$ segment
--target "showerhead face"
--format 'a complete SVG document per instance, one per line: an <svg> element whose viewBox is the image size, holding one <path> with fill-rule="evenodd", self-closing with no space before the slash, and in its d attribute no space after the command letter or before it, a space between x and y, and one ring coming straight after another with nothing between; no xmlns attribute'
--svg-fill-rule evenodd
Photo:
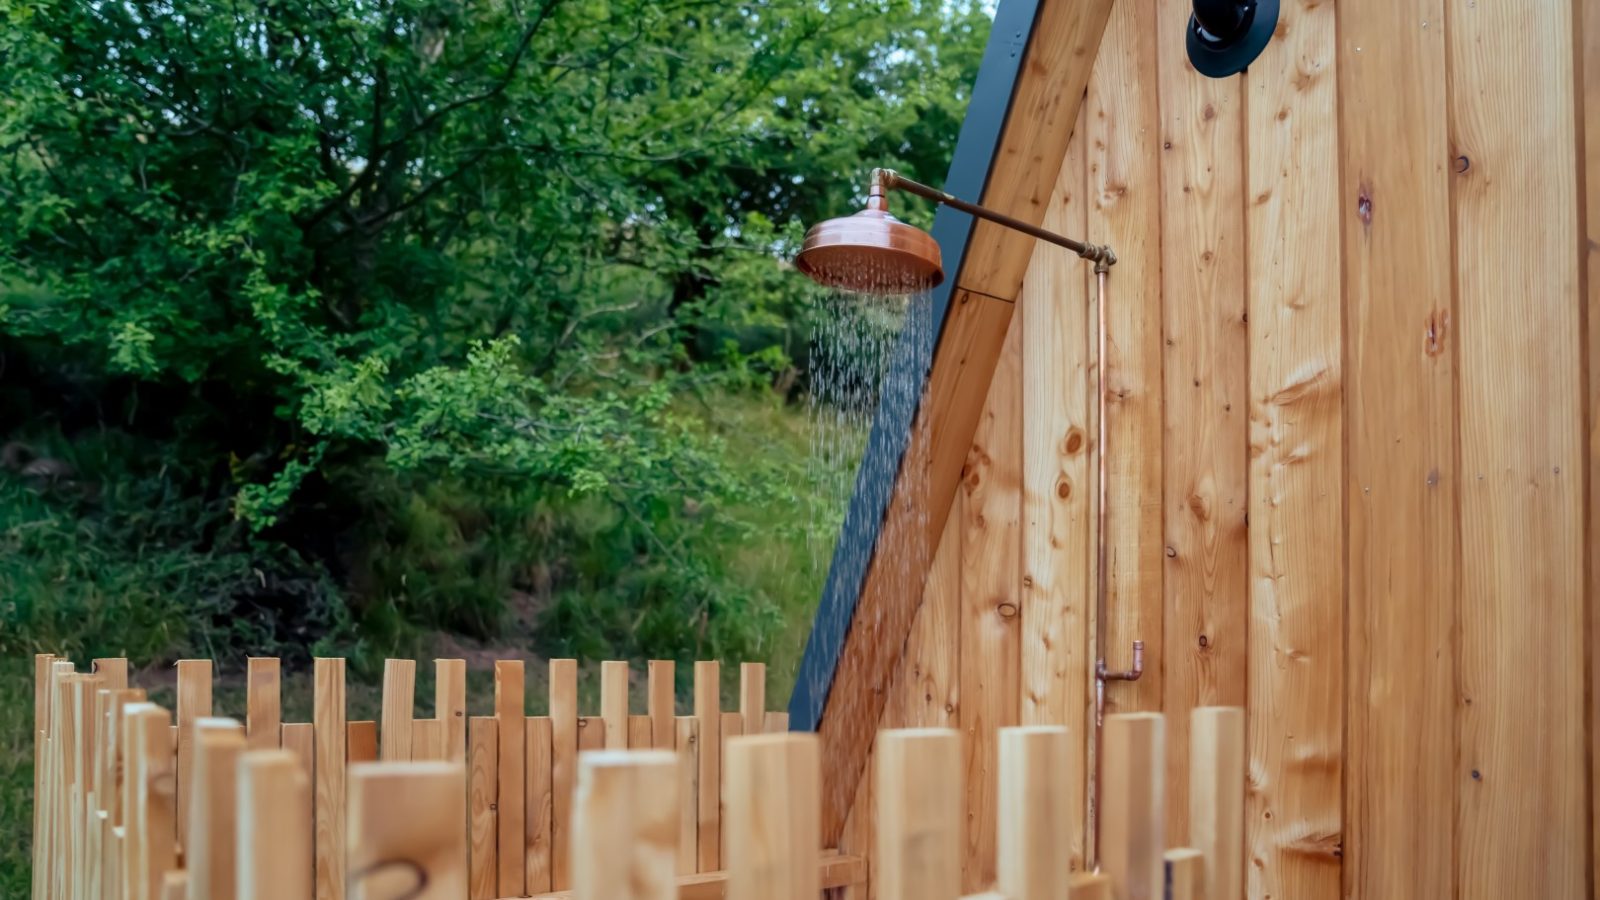
<svg viewBox="0 0 1600 900"><path fill-rule="evenodd" d="M895 218L884 210L868 208L851 216L823 221L809 229L795 264L802 273L824 286L861 293L910 294L937 286L944 279L939 245L927 232Z"/></svg>

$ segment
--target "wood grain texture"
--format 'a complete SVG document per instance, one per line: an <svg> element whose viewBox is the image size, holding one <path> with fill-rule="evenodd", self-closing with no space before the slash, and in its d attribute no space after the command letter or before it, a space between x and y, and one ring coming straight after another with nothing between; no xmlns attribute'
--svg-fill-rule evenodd
<svg viewBox="0 0 1600 900"><path fill-rule="evenodd" d="M1457 672L1457 883L1460 897L1579 896L1589 891L1588 803L1576 786L1586 777L1584 686L1573 674L1583 669L1583 558L1596 552L1583 533L1581 315L1578 199L1574 3L1516 6L1449 0L1446 6L1452 149L1471 163L1453 179L1458 350L1461 578Z"/></svg>
<svg viewBox="0 0 1600 900"><path fill-rule="evenodd" d="M552 725L552 890L562 890L570 887L570 831L573 789L575 785L578 743L577 732L577 665L574 659L554 659L548 663L549 687L548 707Z"/></svg>
<svg viewBox="0 0 1600 900"><path fill-rule="evenodd" d="M470 717L468 732L468 777L469 897L473 900L494 900L498 895L499 866L497 857L498 833L497 815L499 744L496 718Z"/></svg>
<svg viewBox="0 0 1600 900"><path fill-rule="evenodd" d="M1029 62L1020 71L1011 109L981 202L993 209L1035 225L1042 221L1079 111L1113 6L1111 0L1042 3L1027 52ZM958 281L960 287L1008 300L1017 298L1035 243L993 223L978 222L969 243Z"/></svg>
<svg viewBox="0 0 1600 900"><path fill-rule="evenodd" d="M281 664L278 658L253 658L247 660L246 704L247 708L246 727L249 750L278 749L281 745Z"/></svg>
<svg viewBox="0 0 1600 900"><path fill-rule="evenodd" d="M1090 442L1087 413L1090 398L1085 310L1091 302L1088 288L1090 267L1072 253L1040 243L1030 263L1018 303L1022 374L1023 510L1021 608L1022 623L1020 723L1027 725L1066 725L1081 734L1087 660L1086 605L1090 598L1087 563L1090 529L1088 500L1095 486L1087 464ZM1080 130L1069 144L1042 225L1060 234L1085 235L1085 140ZM1082 779L1081 754L1074 766ZM1072 850L1081 862L1081 844Z"/></svg>
<svg viewBox="0 0 1600 900"><path fill-rule="evenodd" d="M241 757L238 772L238 802L239 814L237 854L238 900L310 900L312 893L313 854L311 837L304 826L313 816L312 787L301 762L290 750L251 750Z"/></svg>
<svg viewBox="0 0 1600 900"><path fill-rule="evenodd" d="M411 724L412 742L412 760L420 762L437 761L446 761L445 748L446 736L444 723L437 719L414 719Z"/></svg>
<svg viewBox="0 0 1600 900"><path fill-rule="evenodd" d="M628 749L629 684L630 678L629 664L624 661L603 661L601 665L601 715L605 730L604 745L606 749Z"/></svg>
<svg viewBox="0 0 1600 900"><path fill-rule="evenodd" d="M728 892L732 897L768 900L815 900L819 893L820 803L818 785L820 774L818 745L814 734L755 735L729 741L726 763Z"/></svg>
<svg viewBox="0 0 1600 900"><path fill-rule="evenodd" d="M872 871L873 895L879 900L953 900L961 891L963 860L962 740L959 732L948 729L905 729L880 732L874 750L872 813L876 822Z"/></svg>
<svg viewBox="0 0 1600 900"><path fill-rule="evenodd" d="M346 830L346 699L345 660L341 658L319 658L314 661L313 714L315 757L314 788L315 823L314 842L316 859L315 892L317 900L344 900L347 883L345 838Z"/></svg>
<svg viewBox="0 0 1600 900"><path fill-rule="evenodd" d="M1278 35L1245 76L1247 123L1246 261L1250 352L1250 600L1248 689L1251 790L1246 816L1249 895L1328 900L1340 893L1343 668L1343 471L1341 298L1334 6L1293 1L1282 8Z"/></svg>
<svg viewBox="0 0 1600 900"><path fill-rule="evenodd" d="M823 890L845 891L865 883L867 868L866 860L859 856L841 855L824 856L819 866L819 882ZM678 877L676 900L725 900L732 895L728 892L728 873L724 871ZM572 900L572 892L554 892L535 896L535 900Z"/></svg>
<svg viewBox="0 0 1600 900"><path fill-rule="evenodd" d="M1344 181L1339 207L1344 249L1344 322L1347 540L1347 657L1344 807L1344 891L1359 896L1449 896L1454 894L1454 829L1416 826L1419 811L1452 809L1456 772L1440 762L1455 755L1455 625L1458 570L1456 538L1455 367L1456 322L1452 303L1448 114L1443 0L1397 4L1380 0L1345 0L1339 4L1338 68Z"/></svg>
<svg viewBox="0 0 1600 900"><path fill-rule="evenodd" d="M583 752L603 750L605 738L604 721L599 717L580 716L578 720L578 746L580 758Z"/></svg>
<svg viewBox="0 0 1600 900"><path fill-rule="evenodd" d="M346 755L349 764L378 761L380 752L379 743L378 722L368 720L346 722Z"/></svg>
<svg viewBox="0 0 1600 900"><path fill-rule="evenodd" d="M451 816L441 816L438 811L455 807L463 774L459 764L442 762L356 764L350 768L350 829L347 851L353 877L351 891L352 900L389 900L400 895L412 900L461 900L468 895L468 838Z"/></svg>
<svg viewBox="0 0 1600 900"><path fill-rule="evenodd" d="M441 723L442 735L441 760L452 762L466 763L467 752L466 664L462 659L441 659L435 661L436 682L435 687L435 718Z"/></svg>
<svg viewBox="0 0 1600 900"><path fill-rule="evenodd" d="M1164 813L1164 720L1158 713L1107 714L1104 722L1102 783L1104 792L1100 823L1100 858L1103 871L1111 878L1117 900L1162 900L1164 893Z"/></svg>
<svg viewBox="0 0 1600 900"><path fill-rule="evenodd" d="M998 729L1016 724L1019 715L1021 628L1020 606L1021 514L1021 331L1014 325L1006 341L964 475L961 667L960 723L965 737L966 824L962 889L971 892L988 886L995 879Z"/></svg>
<svg viewBox="0 0 1600 900"><path fill-rule="evenodd" d="M92 661L92 673L101 678L107 690L126 690L129 685L129 668L128 659L121 657L113 658L97 658Z"/></svg>
<svg viewBox="0 0 1600 900"><path fill-rule="evenodd" d="M693 709L698 723L699 747L698 821L697 838L699 871L712 871L721 868L720 850L721 834L720 816L722 729L720 682L721 672L720 663L713 661L698 661L694 665Z"/></svg>
<svg viewBox="0 0 1600 900"><path fill-rule="evenodd" d="M197 723L195 731L196 747L193 791L190 798L191 839L183 863L190 876L186 893L188 900L235 900L237 895L236 868L238 809L237 772L240 758L247 748L243 727L233 719L205 718Z"/></svg>
<svg viewBox="0 0 1600 900"><path fill-rule="evenodd" d="M1168 25L1155 29L1159 56L1160 230L1164 403L1162 446L1164 563L1163 710L1167 716L1167 841L1170 846L1186 845L1189 710L1204 705L1243 705L1245 698L1248 571L1247 509L1248 380L1244 268L1244 111L1240 78L1209 79L1184 63L1186 30ZM1161 23L1184 22L1192 7L1189 0L1156 0Z"/></svg>
<svg viewBox="0 0 1600 900"><path fill-rule="evenodd" d="M1163 660L1162 429L1162 313L1159 143L1156 65L1156 0L1121 0L1114 6L1088 88L1086 125L1089 198L1086 223L1091 236L1114 247L1119 260L1108 275L1107 332L1104 389L1107 393L1106 458L1109 498L1107 514L1107 647L1100 649L1111 669L1128 669L1133 640L1144 640L1147 660ZM1151 663L1137 682L1112 683L1106 690L1107 710L1155 710L1162 706L1162 666Z"/></svg>
<svg viewBox="0 0 1600 900"><path fill-rule="evenodd" d="M553 820L552 787L552 723L549 717L527 717L525 727L526 817L525 864L527 889L529 893L546 892L552 889L552 824Z"/></svg>
<svg viewBox="0 0 1600 900"><path fill-rule="evenodd" d="M675 719L675 750L678 755L679 806L677 860L676 870L681 876L698 872L699 788L699 720L690 715Z"/></svg>
<svg viewBox="0 0 1600 900"><path fill-rule="evenodd" d="M188 848L188 796L193 784L195 739L194 727L198 719L212 716L212 694L213 666L211 660L180 660L177 664L177 724L179 731L177 743L177 821L180 846Z"/></svg>
<svg viewBox="0 0 1600 900"><path fill-rule="evenodd" d="M379 750L381 760L388 762L410 762L413 754L412 728L415 706L416 661L408 659L386 659L383 674L380 743Z"/></svg>
<svg viewBox="0 0 1600 900"><path fill-rule="evenodd" d="M46 750L49 728L50 686L51 670L56 658L50 654L36 654L34 674L34 783L32 861L32 893L35 898L45 898L45 869L47 841L45 837L47 829L46 808Z"/></svg>
<svg viewBox="0 0 1600 900"><path fill-rule="evenodd" d="M651 660L648 665L647 684L647 712L651 720L652 743L656 749L674 749L676 742L676 663L669 660Z"/></svg>
<svg viewBox="0 0 1600 900"><path fill-rule="evenodd" d="M931 563L924 591L924 599L909 636L901 669L896 675L896 689L901 695L885 706L879 728L930 727L959 728L960 643L962 623L961 589L962 575L962 538L965 526L962 502L958 495Z"/></svg>
<svg viewBox="0 0 1600 900"><path fill-rule="evenodd" d="M1203 896L1220 900L1241 900L1244 896L1244 825L1246 750L1245 710L1237 707L1200 707L1191 713L1187 819L1190 842L1205 858Z"/></svg>
<svg viewBox="0 0 1600 900"><path fill-rule="evenodd" d="M1114 900L1112 885L1108 877L1102 874L1090 874L1086 873L1075 875L1070 882L1072 900Z"/></svg>
<svg viewBox="0 0 1600 900"><path fill-rule="evenodd" d="M628 719L627 734L627 745L629 749L654 749L654 743L652 731L652 721L648 715L630 715Z"/></svg>
<svg viewBox="0 0 1600 900"><path fill-rule="evenodd" d="M498 838L498 888L501 897L515 897L524 895L526 885L525 732L525 668L522 660L497 660L495 664L495 714L499 747L497 816Z"/></svg>
<svg viewBox="0 0 1600 900"><path fill-rule="evenodd" d="M1600 542L1600 0L1579 0L1581 84L1580 88L1583 146L1582 173L1585 203L1584 234L1585 283L1584 312L1588 327L1584 359L1588 375L1588 474L1589 494L1586 529L1588 547ZM1589 729L1591 752L1593 802L1591 859L1593 870L1590 883L1600 885L1600 803L1600 753L1593 752L1600 735L1600 666L1590 652L1589 661ZM1600 646L1600 565L1590 553L1588 559L1588 581L1589 647Z"/></svg>
<svg viewBox="0 0 1600 900"><path fill-rule="evenodd" d="M581 757L574 815L574 900L675 900L677 896L676 854L678 782L676 760L671 751L597 751Z"/></svg>
<svg viewBox="0 0 1600 900"><path fill-rule="evenodd" d="M1081 845L1082 812L1081 785L1075 782L1069 763L1078 742L1065 726L1031 726L1002 729L999 738L1000 767L998 791L998 880L996 889L1011 900L1067 900L1074 859L1061 848Z"/></svg>
<svg viewBox="0 0 1600 900"><path fill-rule="evenodd" d="M308 781L314 783L315 763L314 723L284 723L281 727L281 747L292 754L299 763Z"/></svg>

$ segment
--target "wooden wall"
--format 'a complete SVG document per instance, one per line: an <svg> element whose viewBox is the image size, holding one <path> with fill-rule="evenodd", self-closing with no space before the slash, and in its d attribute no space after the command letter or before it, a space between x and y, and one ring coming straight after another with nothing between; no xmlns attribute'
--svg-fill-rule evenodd
<svg viewBox="0 0 1600 900"><path fill-rule="evenodd" d="M1595 861L1589 743L1600 676L1584 648L1600 639L1585 597L1600 594L1600 364L1600 314L1600 0L1286 0L1275 41L1243 78L1206 81L1184 63L1181 29L1190 0L1117 0L1046 219L1047 227L1114 246L1107 372L1110 463L1108 662L1126 668L1133 639L1148 647L1144 679L1110 686L1110 709L1168 712L1168 843L1185 843L1187 714L1197 705L1244 705L1249 715L1245 878L1250 898L1590 897ZM1046 246L1035 252L901 669L892 681L881 726L951 725L969 733L966 891L982 890L994 876L995 726L1061 722L1086 736L1072 766L1091 803L1097 433L1092 275L1072 254ZM869 844L871 783L862 780L845 843ZM1084 829L1068 838L1076 867L1093 855Z"/></svg>

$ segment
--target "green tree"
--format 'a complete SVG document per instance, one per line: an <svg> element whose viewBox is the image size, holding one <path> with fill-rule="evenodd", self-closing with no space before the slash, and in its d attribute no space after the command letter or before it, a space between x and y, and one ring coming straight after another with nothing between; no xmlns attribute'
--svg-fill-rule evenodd
<svg viewBox="0 0 1600 900"><path fill-rule="evenodd" d="M804 222L849 208L866 169L884 163L936 180L946 164L987 25L976 3L939 0L778 0L729 4L692 0L95 0L0 0L0 322L0 350L18 374L4 397L13 419L71 435L108 427L191 463L179 492L228 504L245 529L210 523L215 542L269 540L289 545L373 596L399 592L407 576L376 559L417 525L417 500L445 482L475 499L426 503L460 534L491 534L538 511L544 533L577 532L678 574L669 590L701 598L701 608L740 593L716 563L670 564L709 530L737 527L720 512L779 488L772 468L731 458L701 397L763 386L803 348L805 287L783 267ZM442 597L433 607L401 613L483 633L497 627L497 598L463 605ZM502 549L481 551L498 587L519 581Z"/></svg>

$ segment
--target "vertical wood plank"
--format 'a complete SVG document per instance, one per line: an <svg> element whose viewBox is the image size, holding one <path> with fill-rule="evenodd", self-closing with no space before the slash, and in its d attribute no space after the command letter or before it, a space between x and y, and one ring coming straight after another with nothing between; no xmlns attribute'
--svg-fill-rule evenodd
<svg viewBox="0 0 1600 900"><path fill-rule="evenodd" d="M1461 577L1457 682L1457 886L1463 899L1513 896L1578 896L1588 891L1587 803L1574 788L1585 777L1584 686L1573 674L1583 669L1583 560L1596 552L1583 533L1581 316L1578 200L1574 4L1557 2L1515 6L1450 0L1446 7L1453 152L1470 162L1453 179L1457 290Z"/></svg>
<svg viewBox="0 0 1600 900"><path fill-rule="evenodd" d="M1167 851L1164 856L1165 886L1165 900L1205 900L1204 885L1205 859L1200 851L1192 848L1180 848Z"/></svg>
<svg viewBox="0 0 1600 900"><path fill-rule="evenodd" d="M999 739L1000 762L998 792L998 880L996 889L1010 900L1066 900L1073 859L1061 849L1080 844L1080 787L1073 782L1069 764L1077 742L1064 726L1031 726L1002 729Z"/></svg>
<svg viewBox="0 0 1600 900"><path fill-rule="evenodd" d="M742 720L742 734L747 735L761 734L765 729L766 685L766 666L762 663L747 663L740 664L740 705L739 710Z"/></svg>
<svg viewBox="0 0 1600 900"><path fill-rule="evenodd" d="M439 759L466 764L467 754L466 665L463 659L440 659L435 661L436 680L435 689L435 718L439 721L442 732L442 743Z"/></svg>
<svg viewBox="0 0 1600 900"><path fill-rule="evenodd" d="M962 540L964 526L962 498L957 494L939 544L932 557L924 590L924 599L912 625L900 671L895 674L902 697L887 703L879 727L959 727L960 638L962 626L961 588Z"/></svg>
<svg viewBox="0 0 1600 900"><path fill-rule="evenodd" d="M571 852L570 845L571 813L576 773L577 745L577 665L575 659L554 659L548 663L549 688L548 708L550 713L552 734L552 890L564 890L571 886L570 865Z"/></svg>
<svg viewBox="0 0 1600 900"><path fill-rule="evenodd" d="M1154 0L1120 0L1113 7L1087 94L1088 234L1112 246L1120 259L1108 275L1107 356L1102 362L1107 399L1106 454L1108 486L1106 583L1108 620L1104 625L1108 646L1100 649L1111 669L1128 669L1133 640L1144 640L1147 660L1163 660L1162 430L1163 426L1162 376L1161 189L1156 33L1162 28ZM1108 685L1107 710L1159 710L1163 695L1163 667L1151 663L1139 681Z"/></svg>
<svg viewBox="0 0 1600 900"><path fill-rule="evenodd" d="M1454 828L1417 827L1418 812L1453 809L1456 772L1445 761L1455 753L1456 488L1454 346L1457 340L1452 299L1448 114L1443 0L1397 4L1373 0L1349 0L1338 5L1338 61L1344 184L1339 204L1344 248L1344 315L1348 616L1343 851L1345 896L1454 896Z"/></svg>
<svg viewBox="0 0 1600 900"><path fill-rule="evenodd" d="M1130 713L1107 715L1104 722L1102 783L1104 794L1101 809L1100 857L1103 871L1109 876L1118 900L1162 900L1164 881L1163 857L1164 843L1164 720L1159 713Z"/></svg>
<svg viewBox="0 0 1600 900"><path fill-rule="evenodd" d="M416 661L408 659L386 659L383 676L379 758L384 761L410 761L412 757L412 727L415 703Z"/></svg>
<svg viewBox="0 0 1600 900"><path fill-rule="evenodd" d="M1339 896L1343 717L1343 449L1339 161L1334 4L1282 6L1278 35L1243 77L1246 95L1246 247L1250 357L1250 612L1247 674L1252 784L1247 820L1250 895L1326 900Z"/></svg>
<svg viewBox="0 0 1600 900"><path fill-rule="evenodd" d="M1245 710L1235 707L1201 707L1192 711L1189 735L1191 746L1189 758L1188 832L1192 844L1205 859L1204 897L1220 900L1238 900L1244 896L1244 822L1246 753Z"/></svg>
<svg viewBox="0 0 1600 900"><path fill-rule="evenodd" d="M346 702L345 660L340 658L319 658L314 660L313 709L315 835L314 841L316 862L315 892L317 900L344 900L347 881L345 837L346 829Z"/></svg>
<svg viewBox="0 0 1600 900"><path fill-rule="evenodd" d="M246 724L248 745L251 750L276 749L281 746L281 679L280 660L276 658L248 658L247 663L247 715Z"/></svg>
<svg viewBox="0 0 1600 900"><path fill-rule="evenodd" d="M213 668L211 660L180 660L177 664L177 723L178 727L177 760L177 821L180 846L188 848L188 795L193 785L194 737L194 726L197 720L212 715L212 694Z"/></svg>
<svg viewBox="0 0 1600 900"><path fill-rule="evenodd" d="M1021 338L1017 320L1012 321L968 459L965 475L963 557L960 722L966 737L966 779L968 826L964 851L963 890L980 891L995 879L997 730L1016 723L1019 714L1021 629L1020 609L1021 511Z"/></svg>
<svg viewBox="0 0 1600 900"><path fill-rule="evenodd" d="M720 681L720 663L715 661L696 661L694 669L694 715L698 719L699 751L698 808L699 824L697 836L699 871L714 871L721 868L720 851L720 803L722 728Z"/></svg>
<svg viewBox="0 0 1600 900"><path fill-rule="evenodd" d="M727 764L727 815L728 897L767 900L815 900L819 894L820 797L818 744L813 734L756 735L729 741Z"/></svg>
<svg viewBox="0 0 1600 900"><path fill-rule="evenodd" d="M412 760L420 762L431 761L447 761L445 748L446 738L445 724L438 719L414 719L411 724L412 744Z"/></svg>
<svg viewBox="0 0 1600 900"><path fill-rule="evenodd" d="M1022 569L1021 723L1025 725L1066 725L1076 734L1083 734L1083 700L1090 664L1086 659L1086 604L1092 596L1087 561L1090 526L1088 500L1095 482L1087 467L1089 440L1087 409L1090 400L1087 319L1089 267L1075 255L1041 244L1033 254L1018 303L1022 349L1023 520ZM1085 234L1085 139L1081 115L1042 223L1044 228L1063 234ZM1069 765L1080 782L1084 773L1081 746ZM1082 844L1077 842L1069 850L1082 868ZM922 614L926 616L934 580L930 575L930 591Z"/></svg>
<svg viewBox="0 0 1600 900"><path fill-rule="evenodd" d="M551 842L552 814L552 736L551 719L547 717L528 717L526 721L525 749L526 755L526 837L525 846L527 893L535 894L552 890Z"/></svg>
<svg viewBox="0 0 1600 900"><path fill-rule="evenodd" d="M1161 185L1161 288L1163 301L1163 506L1165 611L1162 710L1167 716L1167 843L1176 846L1186 844L1189 710L1204 705L1242 705L1245 701L1248 565L1246 516L1248 475L1248 384L1244 267L1243 111L1241 80L1205 78L1186 63L1185 28L1158 27ZM1189 0L1157 0L1160 22L1185 22L1193 9Z"/></svg>
<svg viewBox="0 0 1600 900"><path fill-rule="evenodd" d="M314 777L315 769L315 731L313 723L284 723L281 727L281 747L292 754L302 767L302 771L310 783Z"/></svg>
<svg viewBox="0 0 1600 900"><path fill-rule="evenodd" d="M947 729L910 729L879 732L875 746L873 779L876 826L873 889L876 900L954 900L961 892L962 848L962 754L960 733Z"/></svg>
<svg viewBox="0 0 1600 900"><path fill-rule="evenodd" d="M676 866L677 769L672 752L653 751L600 751L584 754L580 761L574 813L574 900L675 900L678 894Z"/></svg>
<svg viewBox="0 0 1600 900"><path fill-rule="evenodd" d="M525 859L526 836L525 783L525 669L522 660L497 660L495 666L495 713L499 745L499 791L497 803L498 847L498 888L501 897L523 896L526 884Z"/></svg>
<svg viewBox="0 0 1600 900"><path fill-rule="evenodd" d="M498 829L496 804L499 791L498 778L498 762L499 744L496 719L492 717L471 717L468 731L469 745L469 893L471 900L494 900L498 895L498 880L499 868L497 860Z"/></svg>
<svg viewBox="0 0 1600 900"><path fill-rule="evenodd" d="M378 761L380 757L378 722L369 721L349 721L346 727L347 741L346 757L349 764Z"/></svg>
<svg viewBox="0 0 1600 900"><path fill-rule="evenodd" d="M237 806L237 774L239 759L247 749L243 727L233 719L205 718L197 722L194 733L196 742L194 788L189 801L192 832L184 863L189 875L187 900L236 900Z"/></svg>
<svg viewBox="0 0 1600 900"><path fill-rule="evenodd" d="M698 734L699 721L690 715L675 719L675 738L678 757L679 805L677 862L676 870L681 876L698 872L699 739Z"/></svg>
<svg viewBox="0 0 1600 900"><path fill-rule="evenodd" d="M1584 309L1588 327L1584 361L1588 372L1588 492L1587 539L1591 547L1600 541L1600 1L1580 0L1581 54L1582 173L1585 201L1585 288ZM1600 695L1600 662L1589 652L1590 698L1591 787L1593 792L1591 884L1600 885L1600 756L1592 749L1600 739ZM1600 646L1600 565L1590 553L1588 590L1589 646Z"/></svg>
<svg viewBox="0 0 1600 900"><path fill-rule="evenodd" d="M127 658L98 658L93 661L92 673L102 678L106 690L124 690L128 688L129 682L129 668Z"/></svg>
<svg viewBox="0 0 1600 900"><path fill-rule="evenodd" d="M352 900L387 900L401 896L414 900L462 900L468 893L468 854L466 836L449 815L440 816L439 811L453 808L458 799L462 775L460 764L441 762L357 764L349 772L350 831L347 844L348 860L355 875L351 889Z"/></svg>
<svg viewBox="0 0 1600 900"><path fill-rule="evenodd" d="M628 721L628 737L627 744L629 749L654 749L654 744L652 730L652 719L647 715L630 715Z"/></svg>
<svg viewBox="0 0 1600 900"><path fill-rule="evenodd" d="M46 743L48 738L51 670L56 658L50 654L36 654L34 677L34 773L32 895L37 900L46 898L44 874L48 843L45 837L47 822L45 815L47 791L46 768Z"/></svg>
<svg viewBox="0 0 1600 900"><path fill-rule="evenodd" d="M580 755L585 752L603 750L604 746L605 733L603 719L599 717L580 716L578 720L578 748Z"/></svg>
<svg viewBox="0 0 1600 900"><path fill-rule="evenodd" d="M784 733L789 731L789 714L785 712L768 712L764 718L764 733Z"/></svg>
<svg viewBox="0 0 1600 900"><path fill-rule="evenodd" d="M1096 873L1087 873L1074 876L1070 883L1070 894L1073 900L1114 900L1111 882L1105 875Z"/></svg>
<svg viewBox="0 0 1600 900"><path fill-rule="evenodd" d="M629 703L628 702L630 677L629 664L625 661L604 661L601 665L601 715L605 730L604 745L606 749L627 749Z"/></svg>
<svg viewBox="0 0 1600 900"><path fill-rule="evenodd" d="M743 718L738 712L723 712L721 716L721 770L719 774L718 794L720 810L719 821L725 820L728 803L727 773L727 748L730 742L743 735ZM721 856L722 869L727 869L728 862L726 853L730 835L726 827L722 827L721 838L722 843Z"/></svg>
<svg viewBox="0 0 1600 900"><path fill-rule="evenodd" d="M171 733L171 715L155 704L132 704L125 713L131 757L130 789L127 855L124 868L130 891L129 900L156 900L161 897L165 874L176 866L176 843L172 837L175 833L176 776Z"/></svg>
<svg viewBox="0 0 1600 900"><path fill-rule="evenodd" d="M677 726L675 718L675 687L676 669L675 662L668 660L651 660L648 665L647 686L647 711L651 721L652 745L658 749L674 749L677 738Z"/></svg>
<svg viewBox="0 0 1600 900"><path fill-rule="evenodd" d="M312 787L301 761L290 750L251 750L241 757L238 770L238 792L237 871L239 900L311 900L314 863L311 836L306 829L313 816Z"/></svg>
<svg viewBox="0 0 1600 900"><path fill-rule="evenodd" d="M174 870L167 873L164 880L161 897L165 900L186 900L189 890L189 880L188 873L180 870Z"/></svg>

